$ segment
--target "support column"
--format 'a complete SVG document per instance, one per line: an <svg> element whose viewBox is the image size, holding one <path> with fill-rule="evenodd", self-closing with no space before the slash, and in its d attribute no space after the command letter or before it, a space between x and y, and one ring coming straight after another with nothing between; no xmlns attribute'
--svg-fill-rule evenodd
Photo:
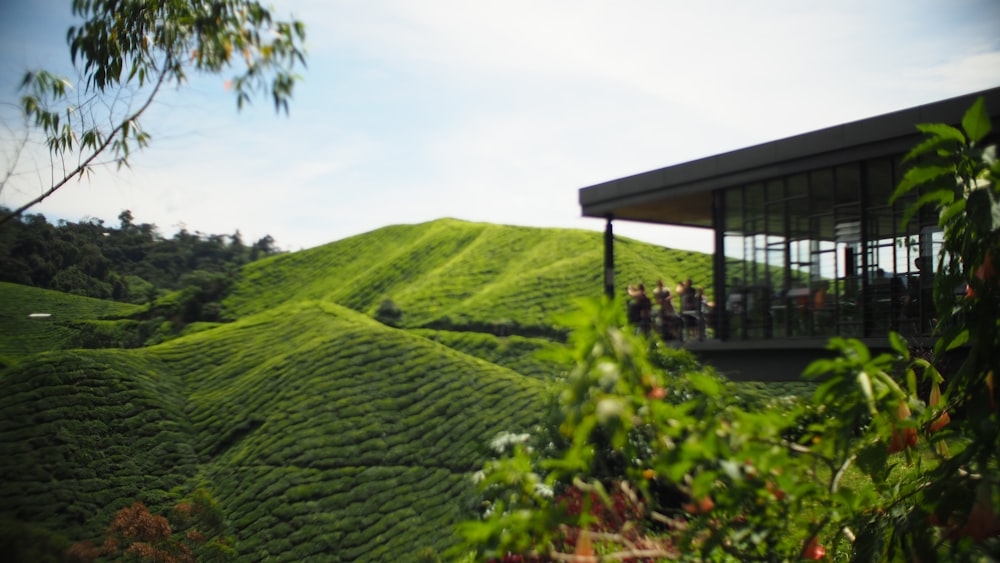
<svg viewBox="0 0 1000 563"><path fill-rule="evenodd" d="M726 285L726 274L725 241L725 195L723 190L716 190L713 194L713 220L714 242L713 265L713 286L715 306L711 314L715 317L716 339L724 341L729 339L730 320L726 307L727 302Z"/></svg>
<svg viewBox="0 0 1000 563"><path fill-rule="evenodd" d="M860 169L860 179L859 190L856 197L860 204L860 223L861 281L861 298L860 302L862 323L862 336L867 337L875 337L880 336L875 329L877 322L875 315L873 293L871 285L871 276L873 264L869 262L872 241L870 240L869 217L868 211L870 202L868 200L867 171L862 162ZM839 189L838 179L835 168L834 173L834 180L835 190ZM839 218L835 215L835 221Z"/></svg>
<svg viewBox="0 0 1000 563"><path fill-rule="evenodd" d="M604 288L605 294L608 298L613 300L615 296L614 249L614 241L612 225L613 215L608 214L604 236Z"/></svg>

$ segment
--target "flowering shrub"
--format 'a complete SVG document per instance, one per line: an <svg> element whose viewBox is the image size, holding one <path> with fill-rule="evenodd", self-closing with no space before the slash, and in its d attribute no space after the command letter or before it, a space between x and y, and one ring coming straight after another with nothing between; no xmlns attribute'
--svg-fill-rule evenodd
<svg viewBox="0 0 1000 563"><path fill-rule="evenodd" d="M185 563L197 561L229 561L236 554L230 544L232 540L217 534L223 527L222 516L216 502L205 489L196 489L191 502L183 501L176 504L171 511L170 518L152 514L142 501L135 501L132 505L121 508L114 516L104 535L104 541L99 545L89 541L75 543L67 550L66 557L69 561L87 562L108 559L116 560L120 558L130 561L154 561L166 563ZM215 538L210 540L208 535L193 525L199 525ZM174 534L174 528L181 529L188 528L184 534Z"/></svg>

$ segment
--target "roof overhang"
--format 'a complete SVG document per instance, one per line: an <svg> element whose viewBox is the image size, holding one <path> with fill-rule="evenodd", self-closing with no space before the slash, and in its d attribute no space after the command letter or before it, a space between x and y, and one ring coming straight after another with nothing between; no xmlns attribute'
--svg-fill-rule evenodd
<svg viewBox="0 0 1000 563"><path fill-rule="evenodd" d="M712 193L716 190L866 159L906 154L922 137L915 125L921 123L956 123L977 98L983 96L996 124L1000 109L1000 87L844 124L602 183L580 189L579 196L583 216L712 228Z"/></svg>

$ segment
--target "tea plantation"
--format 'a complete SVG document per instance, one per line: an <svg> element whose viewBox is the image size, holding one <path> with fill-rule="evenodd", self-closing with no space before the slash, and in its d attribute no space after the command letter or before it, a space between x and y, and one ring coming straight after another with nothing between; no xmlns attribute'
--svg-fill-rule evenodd
<svg viewBox="0 0 1000 563"><path fill-rule="evenodd" d="M0 366L14 361L17 357L45 351L77 346L82 332L89 328L103 324L100 319L123 317L139 311L141 306L89 298L78 297L55 291L45 290L0 281L0 327L3 331L0 337Z"/></svg>
<svg viewBox="0 0 1000 563"><path fill-rule="evenodd" d="M0 375L0 529L13 522L52 533L53 545L100 537L115 511L140 499L159 514L200 486L219 503L241 561L404 561L420 548L441 552L453 543L452 524L471 515L476 501L470 477L487 456L487 444L499 430L530 430L544 415L547 382L569 368L537 353L558 347L565 334L558 315L574 310L574 298L600 295L603 251L600 232L512 227L444 220L424 224L392 226L309 250L269 258L246 266L224 304L225 322L151 347L78 349L74 336L81 323L107 323L121 331L142 308L6 284L0 285L0 350L6 365ZM663 278L669 286L688 276L708 282L709 257L624 240L618 249L620 284ZM373 319L387 299L400 311L392 327ZM51 318L28 318L35 312L52 312Z"/></svg>
<svg viewBox="0 0 1000 563"><path fill-rule="evenodd" d="M601 295L603 280L603 242L601 233L578 230L514 227L444 219L425 224L392 226L313 249L274 257L247 265L234 293L226 302L226 314L236 317L273 307L281 303L303 299L331 301L373 316L385 299L393 301L402 313L400 327L413 328L477 329L500 333L558 335L557 316L575 310L575 298ZM622 294L627 284L644 282L650 291L660 277L670 289L689 276L698 284L710 287L711 256L659 247L622 238L616 244L616 273Z"/></svg>

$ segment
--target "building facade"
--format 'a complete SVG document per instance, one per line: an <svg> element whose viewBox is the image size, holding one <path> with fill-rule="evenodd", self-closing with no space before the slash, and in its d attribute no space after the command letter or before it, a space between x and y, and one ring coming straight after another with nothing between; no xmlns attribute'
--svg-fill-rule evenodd
<svg viewBox="0 0 1000 563"><path fill-rule="evenodd" d="M1000 129L1000 88L987 90L681 164L580 189L582 215L607 220L605 245L613 245L612 222L622 220L706 228L714 231L713 286L716 306L710 318L712 341L693 344L712 363L746 362L746 354L770 354L783 349L790 359L789 366L773 366L784 377L797 375L809 360L822 353L830 335L860 338L875 349L885 345L888 331L895 330L917 344L929 342L936 319L931 295L941 236L935 212L928 207L910 217L906 214L920 193L889 201L907 168L902 157L922 139L916 123L958 123L976 98L983 97L993 120L993 140ZM613 292L613 248L606 248L606 290Z"/></svg>

